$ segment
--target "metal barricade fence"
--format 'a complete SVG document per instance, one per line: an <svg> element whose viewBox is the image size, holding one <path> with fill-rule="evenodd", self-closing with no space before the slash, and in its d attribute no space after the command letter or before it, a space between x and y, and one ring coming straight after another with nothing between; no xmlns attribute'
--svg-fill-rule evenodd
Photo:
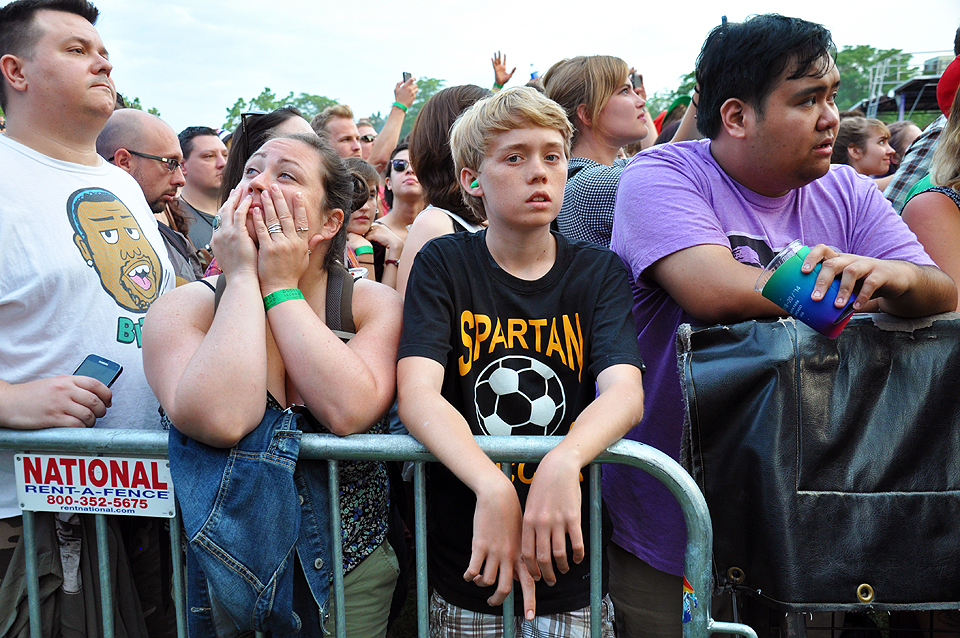
<svg viewBox="0 0 960 638"><path fill-rule="evenodd" d="M688 533L684 570L695 596L690 620L684 624L684 638L705 638L713 633L728 633L757 638L755 631L744 624L714 621L711 615L711 572L713 531L705 501L694 481L680 465L655 448L630 441L620 441L610 447L591 464L590 529L599 529L601 517L599 463L619 463L641 469L665 484L681 505ZM333 537L340 537L338 460L414 461L415 531L418 638L429 636L426 561L425 463L437 460L412 437L392 435L357 435L347 436L304 434L299 459L327 460L330 470L331 518ZM0 430L0 449L22 452L165 458L167 454L167 433L129 430L83 430L64 428L35 431ZM503 462L504 473L510 473L510 463L540 461L560 440L556 437L507 437L485 436L476 438L481 448L494 461ZM31 638L41 638L39 596L33 511L23 512ZM95 513L104 637L114 637L112 598L107 548L106 515ZM174 593L179 637L187 637L180 525L179 517L173 517L170 526ZM344 595L342 570L334 569L333 595L338 638L345 637ZM600 637L601 579L591 577L591 637ZM591 574L599 573L602 534L591 534ZM503 602L505 627L512 627L513 593ZM342 565L342 547L336 542L332 549L334 565Z"/></svg>

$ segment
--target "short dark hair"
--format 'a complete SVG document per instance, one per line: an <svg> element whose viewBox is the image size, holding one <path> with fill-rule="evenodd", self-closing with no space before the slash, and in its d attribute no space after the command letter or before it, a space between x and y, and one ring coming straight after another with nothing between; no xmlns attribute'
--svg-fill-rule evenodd
<svg viewBox="0 0 960 638"><path fill-rule="evenodd" d="M461 113L477 101L490 95L491 91L474 85L463 85L446 88L434 95L422 106L409 137L410 157L419 180L424 190L428 202L432 205L449 211L465 218L469 222L478 224L484 221L468 208L464 203L449 143L450 128Z"/></svg>
<svg viewBox="0 0 960 638"><path fill-rule="evenodd" d="M271 138L273 129L291 117L303 117L301 112L295 107L283 107L268 113L251 113L241 114L241 124L234 130L226 165L223 172L223 178L219 197L221 205L229 196L231 191L241 180L245 163L249 158L266 140Z"/></svg>
<svg viewBox="0 0 960 638"><path fill-rule="evenodd" d="M94 5L86 0L17 0L0 8L0 57L9 54L31 59L36 44L42 34L35 23L35 14L41 10L59 11L79 15L95 26L100 13ZM6 111L7 105L6 83L0 80L0 108Z"/></svg>
<svg viewBox="0 0 960 638"><path fill-rule="evenodd" d="M960 56L960 28L958 28L955 35L954 46L954 52L956 56Z"/></svg>
<svg viewBox="0 0 960 638"><path fill-rule="evenodd" d="M212 136L219 137L216 131L212 128L204 126L189 126L179 133L178 138L182 153L185 161L190 157L194 147L194 138L201 136Z"/></svg>
<svg viewBox="0 0 960 638"><path fill-rule="evenodd" d="M400 141L391 153L390 158L384 169L384 178L390 178L392 167L392 161L399 152L410 149L407 141ZM394 196L391 188L386 188L384 194L384 199L388 207L392 209L393 207Z"/></svg>
<svg viewBox="0 0 960 638"><path fill-rule="evenodd" d="M696 78L699 89L697 104L697 128L706 138L715 139L721 128L720 108L729 98L737 98L752 106L761 117L766 99L775 88L782 74L791 66L787 79L793 80L810 75L820 78L830 70L834 46L830 31L821 25L796 18L791 18L776 14L765 14L752 17L741 23L724 23L714 28L707 37L697 60Z"/></svg>

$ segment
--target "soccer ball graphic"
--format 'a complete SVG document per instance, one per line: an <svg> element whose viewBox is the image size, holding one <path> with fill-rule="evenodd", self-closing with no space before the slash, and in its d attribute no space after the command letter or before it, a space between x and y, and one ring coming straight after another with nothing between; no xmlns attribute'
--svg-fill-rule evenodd
<svg viewBox="0 0 960 638"><path fill-rule="evenodd" d="M539 361L524 356L510 355L493 362L481 372L475 386L475 397L478 421L483 431L489 435L553 435L563 420L565 412L565 399L562 384L552 369Z"/></svg>

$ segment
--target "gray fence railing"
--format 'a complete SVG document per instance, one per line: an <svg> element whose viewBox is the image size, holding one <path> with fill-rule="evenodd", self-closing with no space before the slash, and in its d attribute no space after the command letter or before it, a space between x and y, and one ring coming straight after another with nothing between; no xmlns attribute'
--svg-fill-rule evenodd
<svg viewBox="0 0 960 638"><path fill-rule="evenodd" d="M590 527L598 530L601 518L599 464L616 463L639 468L663 483L680 502L689 536L685 553L685 575L697 597L697 605L691 608L691 620L684 625L684 638L705 638L713 633L728 633L757 638L753 629L743 624L714 621L711 615L711 573L713 530L705 501L694 481L681 466L657 449L631 441L619 441L599 456L591 466ZM338 460L385 460L414 461L415 531L417 620L419 638L429 636L426 564L425 464L437 460L412 437L391 435L356 435L345 437L309 434L302 437L300 459L326 460L330 467L331 523L334 539L340 535ZM0 449L22 452L165 458L167 454L167 433L129 430L83 430L64 428L35 431L0 430ZM559 437L506 437L486 436L476 438L481 448L494 461L502 462L505 473L510 472L510 463L538 461L559 442ZM24 537L31 637L41 638L33 511L23 511ZM112 601L108 553L105 515L95 513L103 621L103 637L114 637ZM172 518L170 527L174 590L179 636L187 637L179 518ZM343 577L341 570L334 570L333 594L338 638L345 636ZM591 637L599 638L601 589L600 578L591 578ZM590 565L599 567L601 534L591 534ZM513 594L504 603L505 627L512 627ZM334 564L342 565L342 549L338 542L332 547ZM599 570L592 567L591 574L598 574Z"/></svg>

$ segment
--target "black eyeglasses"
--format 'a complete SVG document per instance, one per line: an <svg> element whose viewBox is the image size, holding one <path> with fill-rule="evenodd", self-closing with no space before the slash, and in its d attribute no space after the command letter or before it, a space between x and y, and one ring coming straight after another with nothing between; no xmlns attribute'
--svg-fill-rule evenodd
<svg viewBox="0 0 960 638"><path fill-rule="evenodd" d="M127 150L130 154L144 158L158 161L164 164L169 172L171 173L175 172L178 168L181 168L181 163L179 160L172 158L167 158L144 153L139 152L128 149Z"/></svg>
<svg viewBox="0 0 960 638"><path fill-rule="evenodd" d="M373 134L366 134L359 137L360 142L367 143L371 143L376 140L377 136Z"/></svg>
<svg viewBox="0 0 960 638"><path fill-rule="evenodd" d="M395 172L404 172L410 164L409 160L399 159L395 159L391 161L392 167Z"/></svg>

